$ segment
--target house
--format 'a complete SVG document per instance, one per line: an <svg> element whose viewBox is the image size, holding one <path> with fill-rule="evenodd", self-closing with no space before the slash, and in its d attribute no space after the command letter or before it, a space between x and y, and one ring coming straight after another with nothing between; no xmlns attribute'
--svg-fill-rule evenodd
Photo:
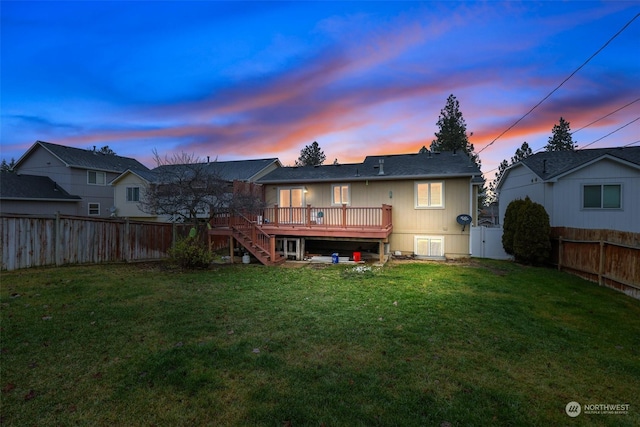
<svg viewBox="0 0 640 427"><path fill-rule="evenodd" d="M73 195L80 197L80 202L76 204L76 211L67 213L81 216L104 217L111 216L114 204L113 189L107 184L127 169L148 170L145 166L134 159L110 154L105 154L95 150L74 148L41 141L36 141L15 164L14 171L21 175L33 175L49 177L60 188ZM68 209L68 205L60 205L59 210Z"/></svg>
<svg viewBox="0 0 640 427"><path fill-rule="evenodd" d="M127 217L131 219L170 222L178 219L171 215L160 215L143 211L139 203L144 197L145 189L150 185L160 184L175 172L186 166L184 165L163 165L151 170L128 169L110 182L113 190L115 213L118 217ZM202 165L202 171L226 182L229 186L230 193L234 182L254 182L266 174L282 166L278 158L268 158L264 159L258 159L235 161L215 161L198 164L199 169ZM202 212L203 217L209 217L209 212Z"/></svg>
<svg viewBox="0 0 640 427"><path fill-rule="evenodd" d="M53 214L58 213L72 215L76 214L82 199L78 196L70 194L48 177L44 176L28 175L2 171L0 175L0 213L5 214Z"/></svg>
<svg viewBox="0 0 640 427"><path fill-rule="evenodd" d="M571 151L541 152L530 156L506 169L498 185L501 224L508 205L513 200L528 197L533 201L543 205L548 213L552 227L567 227L589 229L607 229L634 232L640 232L640 154L640 147L590 149Z"/></svg>
<svg viewBox="0 0 640 427"><path fill-rule="evenodd" d="M421 257L442 258L468 257L470 253L469 227L458 223L460 214L475 216L478 179L482 173L466 154L453 152L427 152L423 153L366 157L362 163L279 168L257 180L263 186L265 209L253 217L230 215L214 218L210 235L228 234L265 264L277 263L290 256L300 260L307 254L327 254L338 253L342 256L369 253L383 262L390 252Z"/></svg>

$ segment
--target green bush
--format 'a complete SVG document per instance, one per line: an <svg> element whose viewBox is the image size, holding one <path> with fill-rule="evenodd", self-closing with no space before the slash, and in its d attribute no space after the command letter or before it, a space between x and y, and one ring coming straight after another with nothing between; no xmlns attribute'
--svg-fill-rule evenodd
<svg viewBox="0 0 640 427"><path fill-rule="evenodd" d="M206 268L210 265L214 258L213 254L209 250L207 246L196 237L189 236L176 242L175 246L169 250L169 255L174 262L181 267L187 269L193 269Z"/></svg>
<svg viewBox="0 0 640 427"><path fill-rule="evenodd" d="M511 255L515 255L514 246L514 239L519 221L519 213L521 208L526 204L525 200L517 199L509 203L505 212L502 240L503 247L506 253Z"/></svg>
<svg viewBox="0 0 640 427"><path fill-rule="evenodd" d="M524 204L519 208L517 225L513 240L513 248L516 261L527 264L541 265L548 261L551 252L550 231L550 222L549 217L543 206L540 204L533 202L527 197Z"/></svg>

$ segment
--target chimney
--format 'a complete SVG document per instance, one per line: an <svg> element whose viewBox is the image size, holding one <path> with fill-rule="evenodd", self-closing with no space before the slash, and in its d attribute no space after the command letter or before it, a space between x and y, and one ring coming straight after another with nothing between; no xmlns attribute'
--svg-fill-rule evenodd
<svg viewBox="0 0 640 427"><path fill-rule="evenodd" d="M378 175L384 175L384 168L383 170L384 163L384 159L379 159L379 170Z"/></svg>
<svg viewBox="0 0 640 427"><path fill-rule="evenodd" d="M207 163L210 163L210 156L207 156Z"/></svg>

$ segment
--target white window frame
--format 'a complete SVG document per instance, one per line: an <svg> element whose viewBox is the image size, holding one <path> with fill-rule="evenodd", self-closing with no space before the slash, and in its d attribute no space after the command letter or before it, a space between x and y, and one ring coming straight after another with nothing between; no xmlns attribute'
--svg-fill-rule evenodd
<svg viewBox="0 0 640 427"><path fill-rule="evenodd" d="M136 203L140 201L140 189L139 185L134 187L126 187L126 193L125 197L127 203ZM137 190L137 198L130 197L130 195L133 195L134 190Z"/></svg>
<svg viewBox="0 0 640 427"><path fill-rule="evenodd" d="M91 216L99 216L100 214L100 203L93 202L89 202L87 205L88 211L88 215ZM96 210L98 212L96 213L92 213L92 210Z"/></svg>
<svg viewBox="0 0 640 427"><path fill-rule="evenodd" d="M92 185L96 185L105 186L106 184L106 172L97 171L93 170L87 170L87 184ZM99 182L99 181L98 177L102 177L102 182ZM93 174L94 181L93 183L91 178Z"/></svg>
<svg viewBox="0 0 640 427"><path fill-rule="evenodd" d="M445 237L441 235L415 235L414 238L414 254L419 257L440 258L444 257L445 249ZM419 240L427 240L428 242L429 254L418 254ZM439 254L431 254L431 242L439 239L441 246L441 250Z"/></svg>
<svg viewBox="0 0 640 427"><path fill-rule="evenodd" d="M331 191L332 205L337 206L342 206L343 204L350 205L350 197L351 193L350 184L332 184ZM336 188L340 188L340 200L335 200L335 192ZM343 197L343 192L345 188L347 193L344 201Z"/></svg>
<svg viewBox="0 0 640 427"><path fill-rule="evenodd" d="M581 209L586 210L618 210L622 209L623 203L623 185L620 183L586 183L582 185L581 204ZM615 186L619 187L620 191L620 202L619 206L615 207L604 207L604 186ZM600 187L600 206L596 207L585 207L585 187Z"/></svg>
<svg viewBox="0 0 640 427"><path fill-rule="evenodd" d="M445 209L445 181L417 181L414 185L414 201L415 209ZM441 186L440 197L440 204L432 204L431 200L432 188L432 184L438 184ZM418 190L420 185L427 185L428 189L427 204L423 205L419 204L419 192Z"/></svg>

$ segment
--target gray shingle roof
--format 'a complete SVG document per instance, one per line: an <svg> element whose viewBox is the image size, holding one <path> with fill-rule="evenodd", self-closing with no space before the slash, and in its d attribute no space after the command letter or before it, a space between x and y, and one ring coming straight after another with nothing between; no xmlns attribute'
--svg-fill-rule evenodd
<svg viewBox="0 0 640 427"><path fill-rule="evenodd" d="M214 161L206 164L207 171L218 176L223 180L230 181L238 180L245 181L249 180L264 169L274 163L280 161L276 158L269 158L265 159L240 160L236 161ZM153 169L149 172L152 174L157 174L168 169L174 169L184 167L184 165L164 165ZM146 178L150 181L153 180Z"/></svg>
<svg viewBox="0 0 640 427"><path fill-rule="evenodd" d="M481 176L480 170L469 158L466 154L449 152L442 152L373 156L367 156L362 163L278 168L260 179L258 183L312 182L333 181L386 180L409 179L421 179L439 177L466 176ZM380 174L381 159L384 174Z"/></svg>
<svg viewBox="0 0 640 427"><path fill-rule="evenodd" d="M552 179L604 156L609 156L640 166L640 147L619 147L617 148L589 149L573 151L565 151L543 152L537 153L530 156L520 162L527 166L537 175L544 180Z"/></svg>
<svg viewBox="0 0 640 427"><path fill-rule="evenodd" d="M69 201L78 201L82 199L79 196L71 195L59 186L47 176L23 175L15 173L5 172L0 172L0 199L7 199L17 200L21 199L30 200L46 200Z"/></svg>
<svg viewBox="0 0 640 427"><path fill-rule="evenodd" d="M41 141L37 141L33 146L39 145L50 152L68 166L71 167L114 172L123 172L128 169L144 170L148 170L148 168L133 158L124 157L116 155L104 154L97 151L76 148L59 145ZM28 153L34 148L32 147L27 153Z"/></svg>

